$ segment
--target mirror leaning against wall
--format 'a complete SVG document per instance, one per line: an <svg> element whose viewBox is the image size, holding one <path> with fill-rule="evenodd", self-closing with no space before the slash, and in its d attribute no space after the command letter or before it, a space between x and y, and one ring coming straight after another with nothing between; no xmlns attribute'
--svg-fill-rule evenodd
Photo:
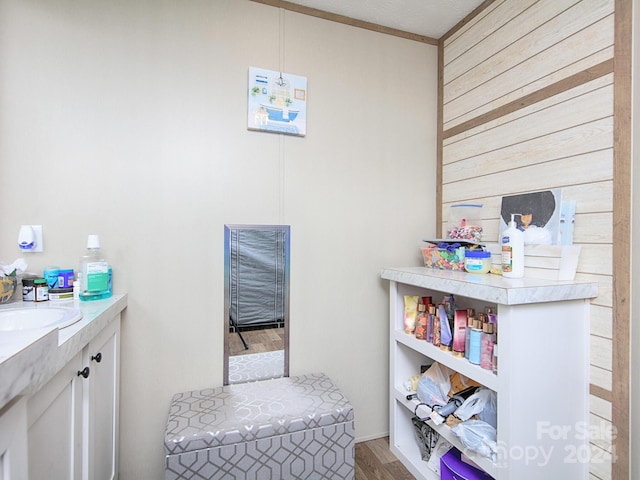
<svg viewBox="0 0 640 480"><path fill-rule="evenodd" d="M229 224L224 227L225 249L224 360L223 380L225 385L289 376L289 309L290 227L286 225L249 225Z"/></svg>

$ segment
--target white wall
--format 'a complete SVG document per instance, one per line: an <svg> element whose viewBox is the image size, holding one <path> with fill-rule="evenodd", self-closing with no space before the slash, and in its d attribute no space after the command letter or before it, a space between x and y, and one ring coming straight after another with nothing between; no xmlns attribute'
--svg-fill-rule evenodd
<svg viewBox="0 0 640 480"><path fill-rule="evenodd" d="M291 374L324 371L336 381L354 405L358 440L384 435L388 428L388 379L387 286L378 276L383 266L419 264L419 239L435 235L436 87L437 48L288 12L247 1L225 0L179 2L151 1L0 0L0 245L0 260L11 261L20 254L15 244L20 223L43 224L46 252L29 256L30 270L39 272L47 264L75 267L88 233L98 233L114 267L114 289L130 293L122 331L121 480L162 478L163 434L171 394L222 384L223 308L223 224L228 223L282 223L291 224ZM308 76L308 135L300 138L246 131L247 70L250 65Z"/></svg>

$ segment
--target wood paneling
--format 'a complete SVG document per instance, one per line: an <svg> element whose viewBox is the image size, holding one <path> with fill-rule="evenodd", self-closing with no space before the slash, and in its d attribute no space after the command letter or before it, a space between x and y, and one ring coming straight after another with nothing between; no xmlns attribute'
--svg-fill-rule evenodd
<svg viewBox="0 0 640 480"><path fill-rule="evenodd" d="M508 22L493 35L474 46L475 39L462 36L456 41L472 45L455 61L463 66L464 74L457 71L449 75L449 65L445 61L444 84L444 97L445 107L444 118L445 130L462 121L462 116L471 111L474 117L554 83L559 79L552 74L563 69L564 78L603 61L602 56L597 53L613 44L613 3L608 0L585 0L578 2L572 0L568 2L537 2L532 8L536 20L531 29L515 24L517 19L524 20L531 17L523 14ZM571 71L570 66L587 58L592 58L587 64L581 63L577 70ZM564 7L572 3L575 4L557 14ZM491 41L498 44L495 48L490 46ZM518 6L522 2L507 2ZM486 21L491 23L492 17L487 16Z"/></svg>
<svg viewBox="0 0 640 480"><path fill-rule="evenodd" d="M632 60L632 29L633 5L637 3L626 0L615 0L615 61L614 134L614 148L613 231L613 329L615 333L615 340L613 348L613 423L616 429L615 449L618 459L612 466L612 479L630 479L630 389L629 380L630 368L631 300L630 296L631 274L630 264L631 252L631 187L632 169L631 138L632 134L631 113L632 86L631 82Z"/></svg>
<svg viewBox="0 0 640 480"><path fill-rule="evenodd" d="M619 110L626 119L630 113L629 87L618 79L620 69L626 73L627 64L619 66L619 5L623 0L498 0L442 41L442 110L441 227L444 232L449 205L465 201L483 202L484 241L497 242L499 235L499 210L502 196L557 188L562 189L563 198L577 201L573 243L582 246L576 280L598 282L600 295L592 301L590 345L591 419L596 434L610 422L618 429L618 424L628 422L628 278L629 153L629 127L618 119ZM591 473L594 479L627 478L615 472L624 468L611 464L610 450L628 449L628 431L614 439L592 438ZM626 133L618 140L619 124Z"/></svg>

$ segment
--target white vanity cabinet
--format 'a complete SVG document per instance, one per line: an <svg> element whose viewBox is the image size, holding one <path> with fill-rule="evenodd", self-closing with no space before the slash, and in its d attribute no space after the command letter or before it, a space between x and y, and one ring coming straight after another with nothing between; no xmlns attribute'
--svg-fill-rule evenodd
<svg viewBox="0 0 640 480"><path fill-rule="evenodd" d="M85 396L83 404L85 408L85 426L86 444L84 461L86 476L89 480L111 480L117 478L119 425L119 359L120 337L120 318L111 323L99 334L95 337L83 351L83 364L90 367L90 375L85 383Z"/></svg>
<svg viewBox="0 0 640 480"><path fill-rule="evenodd" d="M18 397L0 410L0 478L3 480L22 480L28 477L27 469L28 465L27 452L28 448L26 431L27 427L26 398L22 397Z"/></svg>
<svg viewBox="0 0 640 480"><path fill-rule="evenodd" d="M436 426L436 430L497 480L538 480L542 478L588 479L589 453L588 425L589 373L589 299L597 296L597 284L587 283L559 282L535 279L508 279L489 274L483 275L416 267L383 269L381 277L389 281L390 311L390 449L417 478L433 480L440 478L421 459L411 420L418 400L408 400L404 382L420 372L420 366L436 361L497 392L498 402L497 438L498 456L495 462L466 450L446 425ZM498 370L496 374L404 333L404 295L431 296L436 305L447 294L454 294L457 308L474 308L480 312L487 306L492 307L498 315ZM418 414L423 417L429 412L425 407L419 407Z"/></svg>
<svg viewBox="0 0 640 480"><path fill-rule="evenodd" d="M27 402L29 479L52 478L86 480L98 479L105 480L117 478L118 420L118 399L120 314L115 318L67 363L36 393L29 397Z"/></svg>
<svg viewBox="0 0 640 480"><path fill-rule="evenodd" d="M78 353L39 391L27 399L28 429L29 479L54 478L78 480L82 479L82 451L83 439L82 434L83 410L82 406L83 394L83 378L77 374L82 368L82 354Z"/></svg>

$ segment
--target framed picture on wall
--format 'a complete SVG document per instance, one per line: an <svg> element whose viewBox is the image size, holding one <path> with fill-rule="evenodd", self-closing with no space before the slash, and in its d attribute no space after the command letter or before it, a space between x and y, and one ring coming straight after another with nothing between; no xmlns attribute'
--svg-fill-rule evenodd
<svg viewBox="0 0 640 480"><path fill-rule="evenodd" d="M515 220L517 228L524 232L524 244L542 244L553 245L560 244L560 224L562 200L562 189L556 189L543 191L502 197L500 223L500 237L511 219L511 215L515 214Z"/></svg>
<svg viewBox="0 0 640 480"><path fill-rule="evenodd" d="M249 67L248 92L248 129L253 130L301 136L306 136L307 77L253 67Z"/></svg>

